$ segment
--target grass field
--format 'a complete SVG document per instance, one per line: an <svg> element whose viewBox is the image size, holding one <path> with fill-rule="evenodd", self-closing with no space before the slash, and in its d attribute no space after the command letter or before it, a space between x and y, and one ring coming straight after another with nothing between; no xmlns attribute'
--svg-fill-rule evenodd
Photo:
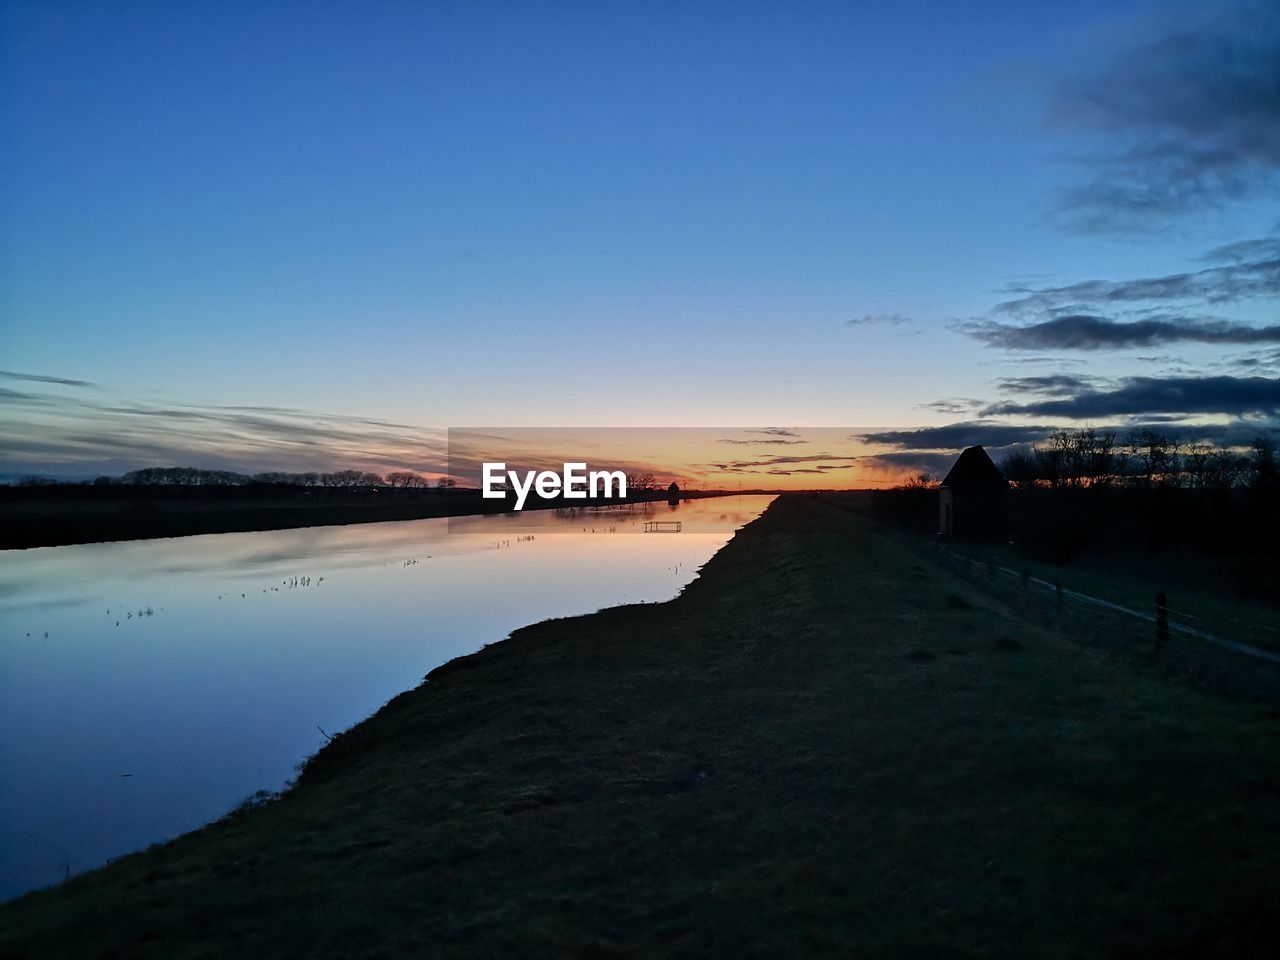
<svg viewBox="0 0 1280 960"><path fill-rule="evenodd" d="M1251 957L1272 955L1280 932L1280 710L1178 684L1142 655L1086 644L1029 623L877 530L864 514L805 497L783 497L727 545L679 599L533 625L475 655L452 662L321 751L283 798L0 908L0 956L9 957L761 956L960 957Z"/></svg>

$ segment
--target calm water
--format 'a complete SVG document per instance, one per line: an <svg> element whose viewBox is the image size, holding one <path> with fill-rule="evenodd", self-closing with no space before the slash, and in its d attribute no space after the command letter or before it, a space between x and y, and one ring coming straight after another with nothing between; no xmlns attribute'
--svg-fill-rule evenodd
<svg viewBox="0 0 1280 960"><path fill-rule="evenodd" d="M296 764L323 744L323 735L352 726L441 663L543 618L589 612L618 603L669 600L696 575L697 568L772 499L747 496L653 505L632 515L568 517L541 510L518 516L415 521L0 552L0 900L217 819L257 789L278 789L293 775ZM679 534L637 532L651 518L681 520Z"/></svg>

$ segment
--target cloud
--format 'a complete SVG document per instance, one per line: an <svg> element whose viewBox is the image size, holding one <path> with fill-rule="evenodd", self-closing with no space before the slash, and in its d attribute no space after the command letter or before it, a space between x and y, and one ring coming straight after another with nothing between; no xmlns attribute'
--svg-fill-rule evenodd
<svg viewBox="0 0 1280 960"><path fill-rule="evenodd" d="M1149 41L1120 52L1104 68L1061 84L1052 99L1051 118L1059 129L1087 137L1086 180L1067 190L1058 211L1068 225L1081 230L1123 229L1150 225L1180 214L1214 208L1274 192L1280 167L1280 8L1265 0L1240 5L1197 22L1188 22Z"/></svg>
<svg viewBox="0 0 1280 960"><path fill-rule="evenodd" d="M977 409L983 405L983 401L971 398L953 397L933 401L917 405L920 407L948 414L963 414Z"/></svg>
<svg viewBox="0 0 1280 960"><path fill-rule="evenodd" d="M1219 262L1263 261L1280 259L1280 238L1268 237L1234 242L1216 247L1207 252L1201 259L1208 262Z"/></svg>
<svg viewBox="0 0 1280 960"><path fill-rule="evenodd" d="M1178 317L1170 317L1125 322L1087 314L1061 316L1025 327L993 321L973 322L960 327L964 332L989 346L1010 350L1080 350L1084 351L1146 347L1178 342L1239 345L1267 343L1280 343L1280 324L1262 327L1224 321L1207 321Z"/></svg>
<svg viewBox="0 0 1280 960"><path fill-rule="evenodd" d="M699 466L713 468L720 472L741 473L767 472L776 473L778 468L785 467L794 472L801 472L801 467L808 467L823 470L837 469L854 463L858 458L851 456L833 456L826 453L806 456L778 456L757 460L740 460L703 464ZM818 467L824 463L829 465Z"/></svg>
<svg viewBox="0 0 1280 960"><path fill-rule="evenodd" d="M843 326L859 326L883 324L897 326L909 324L913 322L912 318L900 313L884 313L866 314L846 320Z"/></svg>
<svg viewBox="0 0 1280 960"><path fill-rule="evenodd" d="M1209 257L1234 248L1262 254L1211 267L1159 276L1122 280L1091 279L1063 286L1033 287L1022 286L1013 289L1023 295L995 305L994 312L1016 315L1089 312L1089 308L1117 309L1137 304L1166 304L1173 303L1223 304L1249 299L1280 296L1280 251L1272 248L1280 242L1272 237L1239 242L1210 251Z"/></svg>
<svg viewBox="0 0 1280 960"><path fill-rule="evenodd" d="M929 473L942 477L955 462L957 456L956 452L935 453L913 451L909 452L892 452L863 457L863 463L869 464L897 471L906 470L916 473Z"/></svg>
<svg viewBox="0 0 1280 960"><path fill-rule="evenodd" d="M446 458L443 432L373 419L273 407L247 407L189 404L160 405L68 397L51 394L24 394L0 389L0 400L5 401L6 441L0 456L0 474L79 477L122 472L148 466L184 465L249 473L272 470L304 471L355 468L371 470L410 469L425 473L441 473Z"/></svg>
<svg viewBox="0 0 1280 960"><path fill-rule="evenodd" d="M945 473L963 447L980 444L988 448L997 458L1010 448L1042 442L1058 430L1077 428L1077 424L1043 424L1028 426L970 422L915 430L887 431L867 435L866 440L894 446L896 450L862 457L860 462L865 465L874 464L893 471ZM1187 423L1184 418L1195 414L1146 414L1127 417L1119 425L1097 428L1114 431L1121 440L1146 431L1156 431L1182 442L1209 442L1224 446L1246 446L1261 434L1280 430L1280 423L1242 419L1227 423Z"/></svg>
<svg viewBox="0 0 1280 960"><path fill-rule="evenodd" d="M744 430L747 433L754 433L782 437L799 437L800 434L790 429L778 427L768 427L764 428Z"/></svg>
<svg viewBox="0 0 1280 960"><path fill-rule="evenodd" d="M1053 431L1053 427L1028 425L1011 425L980 420L959 422L943 426L901 430L887 430L858 435L854 438L869 443L882 444L910 450L957 450L976 445L1001 447L1037 441L1049 436Z"/></svg>
<svg viewBox="0 0 1280 960"><path fill-rule="evenodd" d="M1203 377L1129 377L1114 388L1083 390L1067 398L1039 400L1028 403L1004 402L987 407L983 415L1025 415L1061 417L1074 420L1138 415L1171 414L1203 415L1214 414L1280 416L1280 379L1256 377L1207 376Z"/></svg>
<svg viewBox="0 0 1280 960"><path fill-rule="evenodd" d="M0 370L0 377L31 382L80 387L95 387L93 383L87 381L57 377L48 375L28 374Z"/></svg>

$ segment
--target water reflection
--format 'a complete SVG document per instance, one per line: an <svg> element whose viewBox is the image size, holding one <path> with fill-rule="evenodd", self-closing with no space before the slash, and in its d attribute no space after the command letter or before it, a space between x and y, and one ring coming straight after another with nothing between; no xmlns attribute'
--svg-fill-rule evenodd
<svg viewBox="0 0 1280 960"><path fill-rule="evenodd" d="M0 899L53 881L217 818L254 790L280 788L299 760L318 749L324 736L361 720L437 665L538 619L582 613L618 603L672 598L734 531L764 510L769 496L680 502L674 514L666 502L635 511L536 511L513 517L471 517L0 552ZM680 518L682 534L655 536L638 532L654 516Z"/></svg>

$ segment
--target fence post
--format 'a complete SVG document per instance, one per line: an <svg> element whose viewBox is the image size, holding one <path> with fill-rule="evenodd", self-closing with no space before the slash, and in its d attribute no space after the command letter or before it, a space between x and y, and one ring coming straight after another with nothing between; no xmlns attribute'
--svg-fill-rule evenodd
<svg viewBox="0 0 1280 960"><path fill-rule="evenodd" d="M1154 649L1156 654L1161 653L1169 637L1168 610L1167 595L1163 592L1158 592L1156 596L1156 622L1155 645Z"/></svg>

